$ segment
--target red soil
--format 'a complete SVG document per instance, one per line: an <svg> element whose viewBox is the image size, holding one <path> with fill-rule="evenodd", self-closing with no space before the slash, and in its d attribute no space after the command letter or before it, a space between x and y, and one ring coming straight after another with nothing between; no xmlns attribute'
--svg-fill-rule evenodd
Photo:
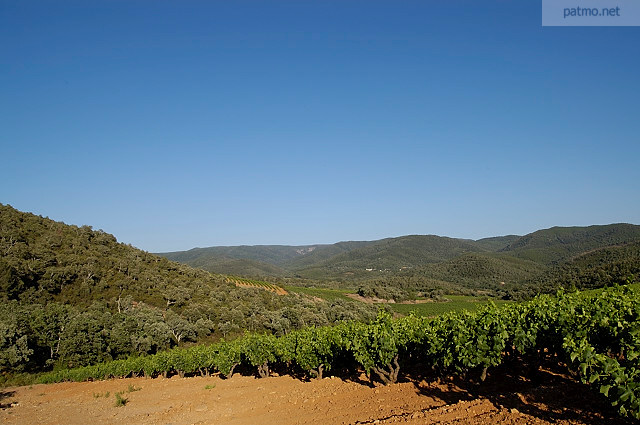
<svg viewBox="0 0 640 425"><path fill-rule="evenodd" d="M480 387L453 380L438 382L404 382L387 386L372 386L367 383L347 381L334 377L306 382L287 376L278 376L261 379L238 375L226 380L218 377L166 378L137 378L78 383L65 383L7 388L0 390L0 424L163 424L262 424L266 425L309 424L475 424L489 425L526 424L591 425L623 423L599 396L569 377L544 370L539 385L521 377L493 375ZM122 397L128 399L125 406L115 407L115 392L123 392Z"/></svg>

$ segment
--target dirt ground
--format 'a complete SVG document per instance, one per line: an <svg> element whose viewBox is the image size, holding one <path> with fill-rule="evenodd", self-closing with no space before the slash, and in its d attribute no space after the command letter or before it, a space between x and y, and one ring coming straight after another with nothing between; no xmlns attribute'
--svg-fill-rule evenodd
<svg viewBox="0 0 640 425"><path fill-rule="evenodd" d="M607 403L567 376L544 370L538 383L516 376L492 374L481 387L455 380L432 382L407 380L390 386L372 385L368 382L345 380L334 377L306 382L289 376L274 376L263 379L237 375L228 380L218 377L164 378L134 378L92 382L39 385L0 389L0 424L160 424L164 425L199 424L262 424L266 425L311 424L499 424L529 424L590 425L628 423L616 416ZM115 406L118 391L127 402L121 406Z"/></svg>

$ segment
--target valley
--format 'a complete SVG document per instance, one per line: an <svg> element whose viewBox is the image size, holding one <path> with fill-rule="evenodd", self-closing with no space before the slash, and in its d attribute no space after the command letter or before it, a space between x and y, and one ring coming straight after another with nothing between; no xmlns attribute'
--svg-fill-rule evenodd
<svg viewBox="0 0 640 425"><path fill-rule="evenodd" d="M118 242L114 236L87 226L72 226L0 205L0 280L3 302L0 306L0 382L4 386L2 414L7 423L28 416L37 405L54 424L60 421L54 412L61 407L48 391L67 391L79 409L95 409L107 424L113 416L144 423L209 421L215 417L243 424L284 410L263 399L250 412L229 399L221 411L206 400L220 388L258 398L267 384L278 397L292 390L304 398L283 399L293 422L314 423L314 415L346 423L420 423L458 420L451 413L466 415L467 423L606 423L612 401L622 416L636 417L635 360L636 340L630 339L639 313L636 281L640 273L640 226L627 224L545 229L523 236L504 236L473 241L429 235L323 245L218 247L155 255ZM579 387L579 400L595 397L596 410L566 403L558 414L552 396L531 403L542 393L561 391L554 383ZM129 400L116 410L104 400L86 400L87 388L110 387L129 382L142 391L116 392ZM173 406L153 406L151 399L140 395L146 390L155 395L166 390ZM523 386L521 401L508 401L504 380ZM194 395L181 382L202 382L206 395ZM327 384L332 397L323 397L310 404L308 392L323 391ZM579 383L597 382L607 401ZM390 403L380 392L397 394ZM607 326L613 322L622 327L614 332ZM574 317L576 309L585 312L581 320Z"/></svg>

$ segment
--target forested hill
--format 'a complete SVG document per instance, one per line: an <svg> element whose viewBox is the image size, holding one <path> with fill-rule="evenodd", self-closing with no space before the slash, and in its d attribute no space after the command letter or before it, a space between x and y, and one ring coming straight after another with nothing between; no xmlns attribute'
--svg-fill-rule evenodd
<svg viewBox="0 0 640 425"><path fill-rule="evenodd" d="M583 289L591 289L613 284L622 284L629 280L637 281L640 277L640 240L626 244L614 245L592 250L573 256L568 259L553 266L543 269L543 273L532 276L515 284L508 284L502 289L513 298L529 298L541 292L553 292L559 287Z"/></svg>
<svg viewBox="0 0 640 425"><path fill-rule="evenodd" d="M469 268L466 264L473 263L483 269L496 267L496 260L508 265L508 274L519 276L518 282L538 274L534 270L561 264L576 256L606 247L623 245L640 240L640 226L628 223L583 227L555 227L534 232L524 236L509 235L475 240L457 239L431 235L411 235L374 241L342 242L330 245L286 246L254 246L201 248L188 251L160 254L168 258L210 271L258 276L297 276L317 279L356 278L369 278L367 271L377 271L396 272L409 269L421 269L420 275L441 280L449 275L443 270L452 268L446 263L459 264L464 263L467 270L463 279L483 280L487 273L481 270L483 276L474 276L474 267ZM509 258L517 258L525 262L514 262ZM241 263L244 259L253 261L246 264ZM500 283L498 273L495 280ZM523 266L527 271L522 274ZM443 264L436 267L430 265Z"/></svg>
<svg viewBox="0 0 640 425"><path fill-rule="evenodd" d="M321 244L298 246L270 245L242 246L226 246L202 248L196 248L186 251L159 253L160 256L206 270L219 273L253 276L285 276L292 275L293 271L322 262L331 258L375 243L366 241L350 241L326 245Z"/></svg>
<svg viewBox="0 0 640 425"><path fill-rule="evenodd" d="M0 296L9 299L33 302L61 301L76 305L90 305L94 300L112 303L125 295L161 308L176 300L176 288L183 288L186 296L195 291L230 287L221 276L212 274L170 261L118 242L114 236L99 230L94 230L89 226L73 226L18 211L9 206L0 205Z"/></svg>
<svg viewBox="0 0 640 425"><path fill-rule="evenodd" d="M275 265L264 262L245 264L242 259L235 259L233 273L240 275L265 276L295 276L320 280L331 280L336 284L359 289L363 293L389 298L400 289L406 297L411 293L435 294L440 292L455 293L481 293L507 298L528 298L540 292L554 292L559 286L584 288L624 282L629 277L640 274L640 257L636 248L640 241L640 226L629 224L612 224L586 227L556 227L540 230L523 236L511 235L474 240L456 239L430 235L415 235L364 242L342 242L337 244L300 247L288 247L289 257ZM216 247L171 254L171 258L184 258L185 253L194 257L186 263L210 271L229 272L228 260L216 256ZM226 254L254 250L259 252L267 247L255 246L234 250L232 246L225 249ZM261 254L261 260L267 260L267 255Z"/></svg>
<svg viewBox="0 0 640 425"><path fill-rule="evenodd" d="M266 245L248 246L244 245L242 246L223 246L204 248L196 248L186 251L163 253L161 255L175 261L185 262L194 261L205 257L235 259L243 259L266 263L276 266L282 266L296 258L310 253L317 249L322 249L323 245L292 246L274 245Z"/></svg>
<svg viewBox="0 0 640 425"><path fill-rule="evenodd" d="M28 213L0 204L0 374L6 370L39 370L60 363L67 365L88 364L135 354L148 354L186 342L216 339L242 333L246 330L282 334L294 328L332 324L345 319L367 320L375 316L375 308L364 304L338 300L326 302L302 295L292 294L280 296L260 289L240 288L226 282L225 277L189 267L117 242L114 236L87 226L72 226Z"/></svg>
<svg viewBox="0 0 640 425"><path fill-rule="evenodd" d="M640 241L640 226L631 224L619 223L621 224L597 225L585 227L554 227L534 232L522 237L500 250L501 251L522 258L549 265L570 259L570 258L590 251L612 246L618 246Z"/></svg>
<svg viewBox="0 0 640 425"><path fill-rule="evenodd" d="M521 238L521 236L515 235L509 235L505 236L490 237L481 239L474 241L476 246L488 251L498 251L504 248Z"/></svg>
<svg viewBox="0 0 640 425"><path fill-rule="evenodd" d="M302 277L319 279L359 275L365 273L367 269L390 269L396 270L449 260L465 253L493 251L505 247L519 236L509 236L484 239L476 241L428 235L410 235L373 241L348 241L327 245L287 246L249 246L198 248L187 251L157 254L167 258L214 272L231 273L226 262L230 259L248 259L254 261L250 266L253 270L246 269L244 274L250 275L259 268L255 262L259 262L261 268L267 271L264 275L297 275Z"/></svg>
<svg viewBox="0 0 640 425"><path fill-rule="evenodd" d="M402 237L383 239L332 257L317 263L296 270L299 275L316 278L321 278L327 275L333 277L343 275L363 275L369 270L398 271L402 269L416 267L428 264L443 262L464 254L472 252L482 252L486 250L469 240L458 239L429 235L411 235Z"/></svg>

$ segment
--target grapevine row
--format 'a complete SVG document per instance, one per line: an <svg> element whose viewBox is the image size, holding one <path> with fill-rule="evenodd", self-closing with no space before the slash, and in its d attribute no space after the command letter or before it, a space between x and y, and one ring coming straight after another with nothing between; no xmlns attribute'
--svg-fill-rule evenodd
<svg viewBox="0 0 640 425"><path fill-rule="evenodd" d="M252 287L267 290L275 293L278 295L286 295L287 291L283 288L277 285L270 283L262 281L244 278L234 277L227 277L226 281L234 284L239 287Z"/></svg>
<svg viewBox="0 0 640 425"><path fill-rule="evenodd" d="M450 313L431 319L412 316L394 320L382 310L372 323L345 322L333 327L308 328L292 332L282 337L270 335L248 334L236 340L171 350L145 357L136 357L75 369L52 372L41 376L42 383L70 380L104 379L111 377L203 374L217 373L230 377L238 366L253 368L260 377L267 377L274 365L293 374L305 373L309 376L320 378L334 367L345 364L363 369L371 378L376 377L387 384L397 381L402 364L420 364L441 375L475 373L483 381L488 371L508 359L528 357L539 358L541 354L554 355L569 365L582 381L609 399L622 415L640 418L640 312L639 291L626 287L607 289L596 294L560 293L555 297L540 296L529 302L499 308L490 305L475 313Z"/></svg>

